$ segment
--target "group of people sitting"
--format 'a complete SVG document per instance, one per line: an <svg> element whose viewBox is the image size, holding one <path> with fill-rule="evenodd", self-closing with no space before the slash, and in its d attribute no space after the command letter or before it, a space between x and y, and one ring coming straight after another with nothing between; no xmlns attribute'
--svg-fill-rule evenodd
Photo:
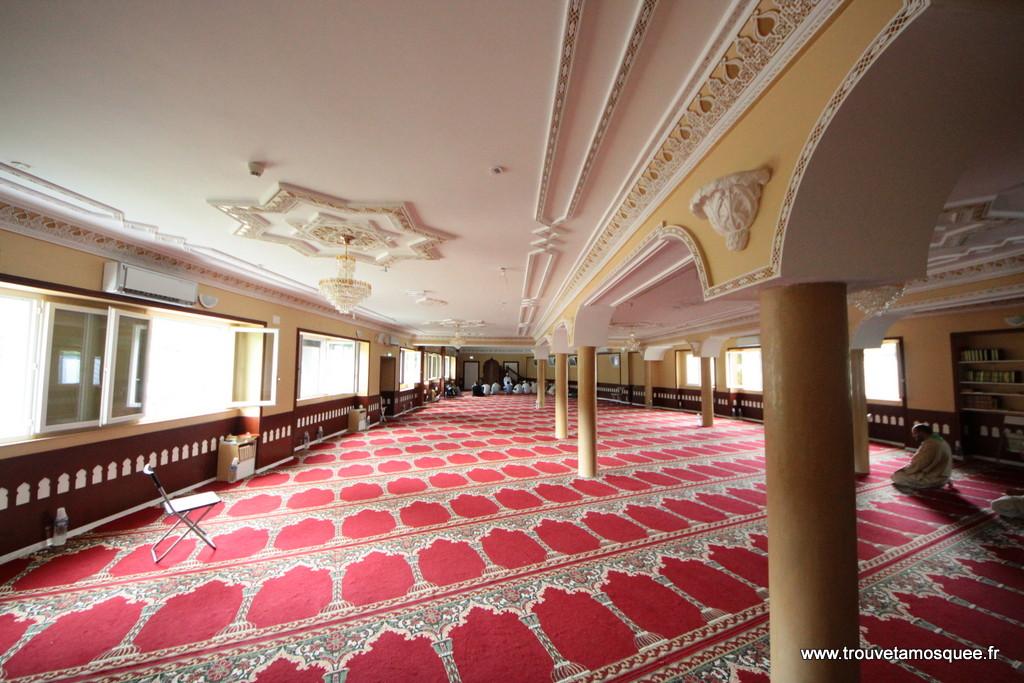
<svg viewBox="0 0 1024 683"><path fill-rule="evenodd" d="M472 388L472 392L473 396L479 396L496 395L501 393L508 394L534 394L537 390L536 382L522 379L518 382L514 382L510 374L507 373L502 384L495 382L489 385L478 379Z"/></svg>

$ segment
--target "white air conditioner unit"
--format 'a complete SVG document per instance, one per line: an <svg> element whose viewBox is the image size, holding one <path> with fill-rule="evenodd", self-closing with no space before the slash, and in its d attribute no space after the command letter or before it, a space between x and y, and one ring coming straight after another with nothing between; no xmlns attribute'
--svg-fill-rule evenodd
<svg viewBox="0 0 1024 683"><path fill-rule="evenodd" d="M196 283L124 263L109 261L104 264L103 283L103 291L142 299L191 306L196 303L198 296L198 287Z"/></svg>

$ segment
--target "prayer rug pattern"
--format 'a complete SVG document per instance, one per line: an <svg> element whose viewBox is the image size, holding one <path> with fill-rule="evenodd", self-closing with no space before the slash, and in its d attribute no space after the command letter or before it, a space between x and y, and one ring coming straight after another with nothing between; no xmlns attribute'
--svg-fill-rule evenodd
<svg viewBox="0 0 1024 683"><path fill-rule="evenodd" d="M60 552L44 552L0 566L0 680L306 681L481 681L618 680L767 681L767 572L763 432L758 424L722 419L702 430L697 415L600 403L600 476L591 480L576 479L575 442L553 438L553 409L536 410L531 396L465 397L436 403L376 429L315 446L289 465L239 484L213 484L225 502L203 521L219 546L216 552L190 539L155 567L148 546L169 523L156 509L144 511L73 540ZM909 496L893 491L887 475L907 459L901 450L873 447L872 474L857 481L863 645L879 647L1000 647L1000 659L975 662L875 662L864 666L865 680L958 680L976 674L988 681L1020 680L1024 605L1024 528L993 518L987 504L1021 475L957 469L957 490Z"/></svg>

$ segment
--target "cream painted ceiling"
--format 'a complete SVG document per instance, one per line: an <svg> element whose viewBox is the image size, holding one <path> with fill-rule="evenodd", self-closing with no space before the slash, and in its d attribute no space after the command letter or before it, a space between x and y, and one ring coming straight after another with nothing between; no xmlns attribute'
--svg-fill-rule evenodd
<svg viewBox="0 0 1024 683"><path fill-rule="evenodd" d="M351 203L404 204L417 225L442 237L436 260L403 259L383 267L362 261L356 273L375 287L365 309L401 327L427 334L444 330L429 323L446 317L487 321L475 334L504 338L530 332L528 298L542 311L580 252L670 122L717 35L735 32L729 18L750 2L717 0L586 0L478 0L338 2L287 2L262 0L29 2L4 2L0 73L5 98L0 114L0 162L26 162L40 179L121 210L126 218L260 267L258 276L307 288L334 271L330 259L311 258L290 247L237 236L238 223L209 203L215 199L258 205L285 183ZM572 9L583 5L561 117L553 117L559 68ZM263 177L251 177L245 167L251 159L268 162ZM548 147L553 121L559 132Z"/></svg>

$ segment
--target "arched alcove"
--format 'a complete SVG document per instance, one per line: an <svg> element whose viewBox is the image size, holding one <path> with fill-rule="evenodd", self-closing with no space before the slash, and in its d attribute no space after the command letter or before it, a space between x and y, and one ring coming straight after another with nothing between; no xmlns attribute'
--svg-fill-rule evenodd
<svg viewBox="0 0 1024 683"><path fill-rule="evenodd" d="M892 26L875 40L832 99L809 138L796 173L792 178L775 239L782 277L789 281L886 282L920 277L925 273L929 246L938 215L958 178L972 161L994 122L1007 115L1019 115L1019 97L1024 88L1024 71L1020 67L1020 36L1024 30L1024 13L1017 3L944 2L930 4L901 26Z"/></svg>

